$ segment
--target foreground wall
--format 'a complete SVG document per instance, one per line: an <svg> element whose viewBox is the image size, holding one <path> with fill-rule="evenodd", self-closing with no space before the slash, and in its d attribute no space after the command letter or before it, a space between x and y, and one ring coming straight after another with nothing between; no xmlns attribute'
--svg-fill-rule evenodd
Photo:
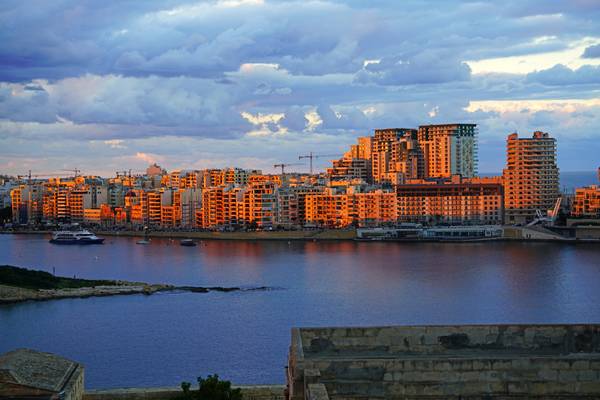
<svg viewBox="0 0 600 400"><path fill-rule="evenodd" d="M296 399L324 397L318 385L323 385L330 399L393 398L537 398L556 396L560 398L600 398L600 325L496 325L491 326L434 326L351 328L320 328L294 329L288 369L288 389L290 398Z"/></svg>
<svg viewBox="0 0 600 400"><path fill-rule="evenodd" d="M91 390L84 393L83 400L165 400L174 399L182 395L182 388L130 388L126 389ZM284 400L284 386L280 385L266 385L260 386L236 386L242 389L243 400ZM197 389L192 386L192 390Z"/></svg>

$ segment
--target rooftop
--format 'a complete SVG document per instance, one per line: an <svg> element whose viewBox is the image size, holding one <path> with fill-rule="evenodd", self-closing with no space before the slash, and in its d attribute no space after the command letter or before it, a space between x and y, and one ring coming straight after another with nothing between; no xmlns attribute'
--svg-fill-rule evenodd
<svg viewBox="0 0 600 400"><path fill-rule="evenodd" d="M0 356L0 390L4 384L10 383L53 392L60 392L68 381L79 365L78 363L52 354L28 349L17 349Z"/></svg>

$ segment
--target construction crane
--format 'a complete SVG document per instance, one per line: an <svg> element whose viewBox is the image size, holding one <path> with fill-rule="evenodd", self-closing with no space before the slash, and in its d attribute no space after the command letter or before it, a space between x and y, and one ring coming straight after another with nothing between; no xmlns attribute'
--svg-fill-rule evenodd
<svg viewBox="0 0 600 400"><path fill-rule="evenodd" d="M68 176L68 174L52 173L36 174L32 174L32 170L29 170L27 175L17 175L17 179L22 179L27 178L29 182L30 182L32 178L51 177L55 177Z"/></svg>
<svg viewBox="0 0 600 400"><path fill-rule="evenodd" d="M62 171L66 171L75 173L74 174L74 177L78 177L80 174L81 172L82 171L76 168L74 169L62 169Z"/></svg>
<svg viewBox="0 0 600 400"><path fill-rule="evenodd" d="M299 156L299 160L305 159L309 159L310 163L310 173L312 176L313 172L313 159L316 159L326 157L338 157L342 155L340 154L313 154L313 152L311 152L307 155L301 155Z"/></svg>
<svg viewBox="0 0 600 400"><path fill-rule="evenodd" d="M276 168L281 168L281 174L283 175L285 172L285 167L297 165L305 165L302 163L282 163L278 164L274 164L273 167Z"/></svg>

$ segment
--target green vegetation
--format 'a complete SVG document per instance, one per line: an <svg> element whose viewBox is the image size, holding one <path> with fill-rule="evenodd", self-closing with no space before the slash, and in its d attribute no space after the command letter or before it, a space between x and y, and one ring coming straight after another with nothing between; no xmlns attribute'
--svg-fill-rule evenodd
<svg viewBox="0 0 600 400"><path fill-rule="evenodd" d="M3 207L5 208L0 208L0 224L5 223L3 222L8 222L12 220L12 208L10 207Z"/></svg>
<svg viewBox="0 0 600 400"><path fill-rule="evenodd" d="M197 379L199 386L197 391L191 391L191 383L187 382L182 382L181 386L184 393L179 398L182 400L242 400L241 389L231 389L231 381L226 381L220 380L217 374L214 375L210 375L205 379L198 377Z"/></svg>
<svg viewBox="0 0 600 400"><path fill-rule="evenodd" d="M105 285L119 285L119 282L112 280L91 280L61 277L57 277L47 272L27 269L6 265L0 265L0 284L35 290L40 289L59 289L74 288L91 287Z"/></svg>

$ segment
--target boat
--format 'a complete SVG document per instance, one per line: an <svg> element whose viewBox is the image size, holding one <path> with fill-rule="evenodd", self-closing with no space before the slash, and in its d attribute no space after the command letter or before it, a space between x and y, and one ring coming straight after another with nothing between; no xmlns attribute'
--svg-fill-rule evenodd
<svg viewBox="0 0 600 400"><path fill-rule="evenodd" d="M144 227L144 238L140 240L139 240L135 243L141 245L146 245L150 244L151 240L148 233L148 227Z"/></svg>
<svg viewBox="0 0 600 400"><path fill-rule="evenodd" d="M192 247L197 245L195 241L192 239L182 239L180 242L180 244L181 246Z"/></svg>
<svg viewBox="0 0 600 400"><path fill-rule="evenodd" d="M78 244L82 245L97 244L102 244L105 239L98 237L92 232L86 230L68 231L59 231L53 232L52 239L48 242L55 244Z"/></svg>

